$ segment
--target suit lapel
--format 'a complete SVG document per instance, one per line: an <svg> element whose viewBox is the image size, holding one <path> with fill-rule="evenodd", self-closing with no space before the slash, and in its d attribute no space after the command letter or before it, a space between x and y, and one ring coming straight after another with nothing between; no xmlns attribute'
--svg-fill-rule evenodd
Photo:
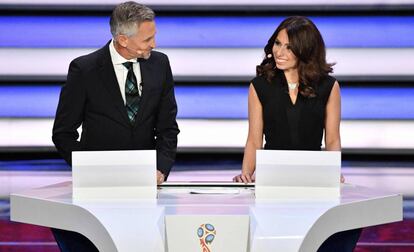
<svg viewBox="0 0 414 252"><path fill-rule="evenodd" d="M109 51L109 43L103 48L103 52L100 71L101 78L105 88L107 91L111 99L111 101L117 109L121 115L122 119L121 120L129 126L130 125L126 110L119 87L111 59Z"/></svg>
<svg viewBox="0 0 414 252"><path fill-rule="evenodd" d="M153 71L152 64L150 64L149 60L142 60L140 63L141 76L143 85L142 86L143 90L142 91L142 96L136 121L135 126L139 124L143 119L143 117L146 105L148 101L149 95L149 91L154 83L153 75Z"/></svg>

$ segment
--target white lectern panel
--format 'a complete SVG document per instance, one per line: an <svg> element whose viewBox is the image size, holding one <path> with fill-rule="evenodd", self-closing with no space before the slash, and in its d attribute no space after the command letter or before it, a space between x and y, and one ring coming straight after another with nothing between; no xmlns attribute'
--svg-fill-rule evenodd
<svg viewBox="0 0 414 252"><path fill-rule="evenodd" d="M269 150L258 150L256 156L256 199L279 198L323 198L340 197L340 181L341 153L337 151L291 151Z"/></svg>
<svg viewBox="0 0 414 252"><path fill-rule="evenodd" d="M116 199L120 198L147 199L156 199L156 150L141 150L137 151L90 151L72 152L73 199L97 198Z"/></svg>

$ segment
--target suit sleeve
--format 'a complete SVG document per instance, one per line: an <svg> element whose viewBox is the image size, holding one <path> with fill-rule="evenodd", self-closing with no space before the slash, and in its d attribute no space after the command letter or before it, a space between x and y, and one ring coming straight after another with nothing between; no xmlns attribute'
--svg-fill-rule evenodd
<svg viewBox="0 0 414 252"><path fill-rule="evenodd" d="M71 157L72 151L77 151L81 150L81 143L77 140L79 136L77 130L83 121L84 107L85 106L86 94L85 88L82 81L82 71L76 62L72 61L69 67L67 79L61 90L59 101L54 122L52 139L58 151L70 166L71 164Z"/></svg>
<svg viewBox="0 0 414 252"><path fill-rule="evenodd" d="M158 120L157 120L155 132L156 136L157 164L157 169L159 170L167 177L175 160L177 145L177 136L179 132L178 125L176 120L177 108L174 91L174 84L170 65L167 57L165 82L163 84L163 89L157 116Z"/></svg>

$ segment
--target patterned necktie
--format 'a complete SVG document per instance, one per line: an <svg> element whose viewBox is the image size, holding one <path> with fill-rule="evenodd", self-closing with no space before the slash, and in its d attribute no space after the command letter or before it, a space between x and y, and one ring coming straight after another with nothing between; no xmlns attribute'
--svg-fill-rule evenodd
<svg viewBox="0 0 414 252"><path fill-rule="evenodd" d="M135 123L137 112L138 114L139 105L141 98L139 94L136 77L133 71L133 63L131 62L126 62L122 64L128 69L128 71L125 85L125 89L126 107L128 116L130 121L132 125Z"/></svg>

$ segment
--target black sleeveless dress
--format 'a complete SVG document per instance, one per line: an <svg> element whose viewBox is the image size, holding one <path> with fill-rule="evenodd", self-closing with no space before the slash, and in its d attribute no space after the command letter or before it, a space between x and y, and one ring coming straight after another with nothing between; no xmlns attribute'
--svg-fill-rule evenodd
<svg viewBox="0 0 414 252"><path fill-rule="evenodd" d="M286 78L280 70L270 84L264 77L256 77L251 82L255 89L261 103L263 110L263 132L265 136L265 149L282 150L321 150L321 146L325 122L325 114L327 102L336 79L330 76L323 77L315 87L316 97L310 98L305 97L299 93L295 104L292 103L289 95ZM321 246L317 252L351 252L354 250L362 229L355 229L337 233L329 237Z"/></svg>
<svg viewBox="0 0 414 252"><path fill-rule="evenodd" d="M311 98L305 97L299 92L295 104L292 103L289 95L286 78L282 72L278 72L275 78L270 83L262 76L254 78L251 82L255 89L261 103L263 110L263 132L265 136L265 149L284 150L321 150L321 145L325 122L325 112L328 99L336 79L330 76L321 79L317 86L315 84L316 97Z"/></svg>

